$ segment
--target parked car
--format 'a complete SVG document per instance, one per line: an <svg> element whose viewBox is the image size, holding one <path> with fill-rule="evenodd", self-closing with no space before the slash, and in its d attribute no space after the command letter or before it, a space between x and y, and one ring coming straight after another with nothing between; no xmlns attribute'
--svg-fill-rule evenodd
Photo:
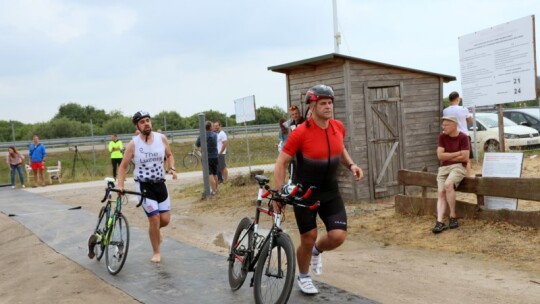
<svg viewBox="0 0 540 304"><path fill-rule="evenodd" d="M540 148L540 135L538 131L530 127L518 125L514 122L508 119L503 117L504 130L505 146L507 150L523 150ZM486 152L493 152L498 151L500 147L498 129L498 115L491 113L476 113L476 122L477 126L476 139L480 149ZM469 132L472 140L474 141L474 129L473 125L469 125Z"/></svg>
<svg viewBox="0 0 540 304"><path fill-rule="evenodd" d="M535 129L540 132L540 108L514 108L510 109L504 109L503 116L513 121L519 125L522 125L534 128Z"/></svg>

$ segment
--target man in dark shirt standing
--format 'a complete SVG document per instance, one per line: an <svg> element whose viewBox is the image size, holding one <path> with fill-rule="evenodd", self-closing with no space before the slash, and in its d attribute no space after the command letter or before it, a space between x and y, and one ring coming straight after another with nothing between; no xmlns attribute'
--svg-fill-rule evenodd
<svg viewBox="0 0 540 304"><path fill-rule="evenodd" d="M208 160L210 180L211 195L215 195L217 193L218 179L217 175L218 165L217 134L211 130L213 125L211 121L207 121L205 125L207 145ZM196 142L196 146L199 147L201 146L200 136Z"/></svg>
<svg viewBox="0 0 540 304"><path fill-rule="evenodd" d="M456 194L455 190L466 175L466 167L469 160L469 143L467 135L459 131L458 126L458 119L453 116L446 116L442 118L442 126L443 132L439 135L437 151L437 155L441 165L439 168L437 177L438 191L437 214L437 220L435 225L432 229L432 233L440 233L448 228L452 229L459 227L455 211L456 199ZM443 222L447 206L450 210L448 226Z"/></svg>

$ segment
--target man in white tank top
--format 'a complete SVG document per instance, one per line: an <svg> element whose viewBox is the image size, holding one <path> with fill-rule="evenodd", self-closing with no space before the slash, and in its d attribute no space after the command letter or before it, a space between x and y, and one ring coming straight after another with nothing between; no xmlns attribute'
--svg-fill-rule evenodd
<svg viewBox="0 0 540 304"><path fill-rule="evenodd" d="M458 121L458 130L468 136L469 142L469 159L473 159L473 153L471 145L471 139L468 130L467 125L472 123L473 121L472 115L466 107L459 105L461 100L459 93L454 91L449 96L450 106L449 106L443 110L443 117L456 117ZM466 167L466 175L470 177L471 164L469 160Z"/></svg>
<svg viewBox="0 0 540 304"><path fill-rule="evenodd" d="M158 133L152 131L151 117L147 112L139 111L131 118L139 133L128 143L118 174L118 188L123 190L125 177L127 171L129 166L129 162L133 159L135 164L134 174L134 178L136 182L136 191L140 192L145 191L147 196L143 203L143 208L147 215L149 222L149 236L153 251L153 255L151 261L155 263L160 263L161 259L160 252L160 245L162 241L160 229L168 225L170 221L170 207L171 203L165 183L165 175L164 164L165 160L174 180L178 178L174 167L175 163L168 140L165 135Z"/></svg>

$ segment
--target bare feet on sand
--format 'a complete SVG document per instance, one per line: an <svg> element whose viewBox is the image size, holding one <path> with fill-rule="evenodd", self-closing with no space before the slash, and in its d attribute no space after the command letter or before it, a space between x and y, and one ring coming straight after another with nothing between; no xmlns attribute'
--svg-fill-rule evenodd
<svg viewBox="0 0 540 304"><path fill-rule="evenodd" d="M156 263L160 263L160 254L154 254L151 260L151 262Z"/></svg>

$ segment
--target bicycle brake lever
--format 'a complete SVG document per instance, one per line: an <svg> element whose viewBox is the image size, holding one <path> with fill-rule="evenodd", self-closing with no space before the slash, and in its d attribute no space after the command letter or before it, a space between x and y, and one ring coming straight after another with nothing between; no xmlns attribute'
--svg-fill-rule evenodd
<svg viewBox="0 0 540 304"><path fill-rule="evenodd" d="M313 189L316 187L312 186L310 187L309 187L305 194L302 197L303 200L305 200L310 197L311 194Z"/></svg>
<svg viewBox="0 0 540 304"><path fill-rule="evenodd" d="M308 207L309 210L314 211L318 209L320 205L320 201L318 201L312 205Z"/></svg>
<svg viewBox="0 0 540 304"><path fill-rule="evenodd" d="M136 207L140 207L142 204L144 199L145 201L146 197L146 190L143 190L141 196L140 195L140 200L138 204L137 203Z"/></svg>
<svg viewBox="0 0 540 304"><path fill-rule="evenodd" d="M101 203L105 202L106 201L108 196L109 196L110 192L110 188L106 188L106 192L104 197L101 201Z"/></svg>

